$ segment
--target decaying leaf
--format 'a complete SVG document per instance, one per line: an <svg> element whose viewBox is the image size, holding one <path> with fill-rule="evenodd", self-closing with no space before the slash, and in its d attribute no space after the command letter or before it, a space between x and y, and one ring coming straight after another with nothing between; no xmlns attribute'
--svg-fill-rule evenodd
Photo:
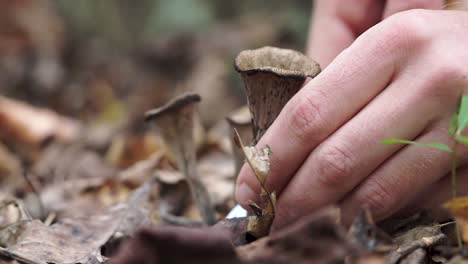
<svg viewBox="0 0 468 264"><path fill-rule="evenodd" d="M145 229L138 232L133 240L113 259L112 263L118 264L135 263L150 263L154 264L163 263L186 263L190 264L203 263L209 264L212 263L241 264L242 262L238 259L226 233L219 230L213 230L209 228L193 229L178 227L163 227L151 230Z"/></svg>
<svg viewBox="0 0 468 264"><path fill-rule="evenodd" d="M271 150L269 146L263 147L264 148L259 148L252 146L244 146L243 148L244 154L249 163L257 176L259 180L264 185L270 170L270 164L269 157L271 154Z"/></svg>
<svg viewBox="0 0 468 264"><path fill-rule="evenodd" d="M131 235L141 226L149 226L151 222L151 215L148 206L150 194L154 190L156 182L154 178L150 178L147 182L133 192L125 203L118 204L99 213L86 216L70 218L63 218L53 225L49 226L37 220L32 220L27 217L19 217L15 223L11 223L5 227L0 226L0 246L4 247L0 254L22 261L24 259L33 261L29 263L102 263L105 259L101 254L101 248L108 243Z"/></svg>
<svg viewBox="0 0 468 264"><path fill-rule="evenodd" d="M58 223L48 226L37 220L27 221L21 221L21 225L17 225L17 229L18 235L16 241L11 241L7 244L3 254L7 253L11 256L20 256L17 260L21 261L21 258L32 260L35 263L101 263L105 260L100 253L100 249L108 240L114 232L120 221L121 215L124 211L125 207L116 207L99 215L92 216L79 219L64 219Z"/></svg>
<svg viewBox="0 0 468 264"><path fill-rule="evenodd" d="M269 157L272 153L270 148L267 146L263 148L259 148L251 146L245 147L240 136L236 130L234 130L236 140L243 151L247 162L252 169L261 186L260 205L255 204L253 201L249 201L249 205L255 215L250 217L245 235L252 236L252 238L247 240L253 240L260 238L269 234L270 229L275 217L276 194L274 192L270 193L265 187L265 183L270 170L270 162Z"/></svg>
<svg viewBox="0 0 468 264"><path fill-rule="evenodd" d="M8 180L6 179L12 179L13 177L17 177L21 172L21 167L20 160L12 153L2 144L0 142L0 183L4 184L11 183L6 181Z"/></svg>
<svg viewBox="0 0 468 264"><path fill-rule="evenodd" d="M395 241L398 246L397 250L392 250L388 255L389 263L398 263L401 261L406 260L406 263L415 263L413 262L407 262L411 259L415 260L421 258L425 258L426 254L426 249L436 245L442 242L447 236L441 232L440 226L436 225L432 225L428 226L419 226L409 230L400 235L395 238Z"/></svg>
<svg viewBox="0 0 468 264"><path fill-rule="evenodd" d="M348 232L348 236L349 240L353 242L360 251L366 253L373 252L382 253L389 252L390 250L395 248L393 244L392 238L390 237L379 228L375 224L370 211L368 208L362 208L359 213L355 218Z"/></svg>
<svg viewBox="0 0 468 264"><path fill-rule="evenodd" d="M462 236L462 240L466 243L468 243L468 196L464 196L464 197L455 198L444 204L444 207L448 209L452 214L454 216L458 226L459 226Z"/></svg>
<svg viewBox="0 0 468 264"><path fill-rule="evenodd" d="M329 207L303 217L293 224L266 237L260 239L247 245L239 247L236 249L239 256L244 260L256 263L263 261L267 263L340 263L344 262L345 257L351 253L355 248L347 239L344 227L337 223L339 216L339 210L334 207Z"/></svg>
<svg viewBox="0 0 468 264"><path fill-rule="evenodd" d="M41 144L45 140L52 137L67 142L77 139L78 135L79 135L80 125L77 121L61 116L49 110L36 108L21 102L4 97L0 97L0 118L1 136L9 140L13 138L18 140L24 143L36 145Z"/></svg>

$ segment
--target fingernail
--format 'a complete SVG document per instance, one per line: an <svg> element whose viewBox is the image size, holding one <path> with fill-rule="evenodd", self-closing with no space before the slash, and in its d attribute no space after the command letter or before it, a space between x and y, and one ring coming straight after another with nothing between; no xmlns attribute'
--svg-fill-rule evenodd
<svg viewBox="0 0 468 264"><path fill-rule="evenodd" d="M239 186L236 191L236 197L238 202L245 205L250 200L255 200L257 195L256 193L247 183L243 182L239 185Z"/></svg>

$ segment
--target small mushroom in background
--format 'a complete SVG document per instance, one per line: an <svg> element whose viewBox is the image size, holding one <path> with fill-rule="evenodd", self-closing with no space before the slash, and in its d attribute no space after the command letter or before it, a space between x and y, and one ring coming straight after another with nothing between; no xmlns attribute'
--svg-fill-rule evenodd
<svg viewBox="0 0 468 264"><path fill-rule="evenodd" d="M188 183L193 197L196 204L205 223L210 225L215 223L215 215L207 189L201 182L196 171L196 154L193 137L195 104L201 101L201 97L197 94L191 93L186 93L172 100L162 107L148 111L145 115L145 121L154 121L168 147L174 153L179 170L183 172Z"/></svg>
<svg viewBox="0 0 468 264"><path fill-rule="evenodd" d="M259 49L242 51L237 57L235 61L236 70L240 73L243 80L249 106L252 116L252 120L254 139L253 144L256 144L276 118L284 106L301 88L308 77L312 78L316 76L320 73L320 66L315 62L303 54L297 51L272 47L264 47Z"/></svg>
<svg viewBox="0 0 468 264"><path fill-rule="evenodd" d="M253 138L251 122L251 115L247 106L243 106L235 111L229 116L226 119L231 128L231 140L232 150L234 158L235 164L235 171L236 179L245 161L244 155L242 151L239 146L237 146L234 139L235 137L234 129L238 132L242 141L250 144Z"/></svg>

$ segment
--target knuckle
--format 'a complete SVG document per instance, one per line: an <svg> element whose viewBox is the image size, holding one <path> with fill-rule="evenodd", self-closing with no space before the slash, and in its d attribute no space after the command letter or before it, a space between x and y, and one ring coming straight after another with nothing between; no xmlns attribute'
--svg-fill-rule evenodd
<svg viewBox="0 0 468 264"><path fill-rule="evenodd" d="M395 204L395 193L390 190L388 186L378 182L367 183L368 188L360 194L358 194L356 199L358 204L362 205L362 207L369 207L376 217L386 214Z"/></svg>
<svg viewBox="0 0 468 264"><path fill-rule="evenodd" d="M316 163L318 173L318 177L317 179L320 185L326 188L336 188L342 186L346 177L350 176L353 166L353 159L351 154L346 150L342 147L332 146L334 147L328 147L322 151L317 152L317 157L318 161Z"/></svg>
<svg viewBox="0 0 468 264"><path fill-rule="evenodd" d="M316 136L321 134L320 132L322 125L320 114L321 106L317 101L307 94L299 97L296 97L290 102L292 106L291 107L289 122L289 129L293 137L294 137L300 141L305 142L310 140L311 136Z"/></svg>
<svg viewBox="0 0 468 264"><path fill-rule="evenodd" d="M433 99L437 102L445 104L449 101L453 101L454 98L458 98L463 89L466 85L466 76L467 74L464 69L455 63L447 62L440 61L436 66L426 72L425 83L420 90L420 94L419 96L425 100L429 99Z"/></svg>
<svg viewBox="0 0 468 264"><path fill-rule="evenodd" d="M384 21L384 26L383 31L381 34L380 40L386 47L390 49L389 52L394 52L395 50L408 49L415 49L426 43L430 37L430 31L428 28L430 16L426 10L413 9L394 14Z"/></svg>

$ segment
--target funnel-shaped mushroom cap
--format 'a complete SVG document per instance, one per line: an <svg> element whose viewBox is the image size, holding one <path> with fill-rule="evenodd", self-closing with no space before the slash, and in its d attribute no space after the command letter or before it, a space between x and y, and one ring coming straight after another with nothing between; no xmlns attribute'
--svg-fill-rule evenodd
<svg viewBox="0 0 468 264"><path fill-rule="evenodd" d="M145 117L145 121L148 121L157 119L161 116L180 111L186 107L191 107L193 103L196 103L201 101L200 95L193 93L187 93L179 96L173 99L163 106L146 112Z"/></svg>
<svg viewBox="0 0 468 264"><path fill-rule="evenodd" d="M302 86L307 77L314 77L320 73L320 66L315 62L300 52L272 47L264 47L259 49L242 51L238 56L235 61L236 70L240 73L244 82L246 92L250 110L253 118L253 122L254 143L257 143L261 137L276 118L284 106L290 99Z"/></svg>
<svg viewBox="0 0 468 264"><path fill-rule="evenodd" d="M242 73L271 72L282 77L291 78L297 78L302 79L308 77L314 77L319 74L321 70L319 65L302 53L292 50L273 47L268 47L258 48L260 49L242 51L235 60L236 70Z"/></svg>
<svg viewBox="0 0 468 264"><path fill-rule="evenodd" d="M175 155L180 167L185 162L195 160L195 150L193 137L194 117L194 105L200 101L201 99L199 95L194 93L187 93L179 96L170 101L162 107L156 108L149 111L145 114L145 121L154 121L166 144Z"/></svg>

